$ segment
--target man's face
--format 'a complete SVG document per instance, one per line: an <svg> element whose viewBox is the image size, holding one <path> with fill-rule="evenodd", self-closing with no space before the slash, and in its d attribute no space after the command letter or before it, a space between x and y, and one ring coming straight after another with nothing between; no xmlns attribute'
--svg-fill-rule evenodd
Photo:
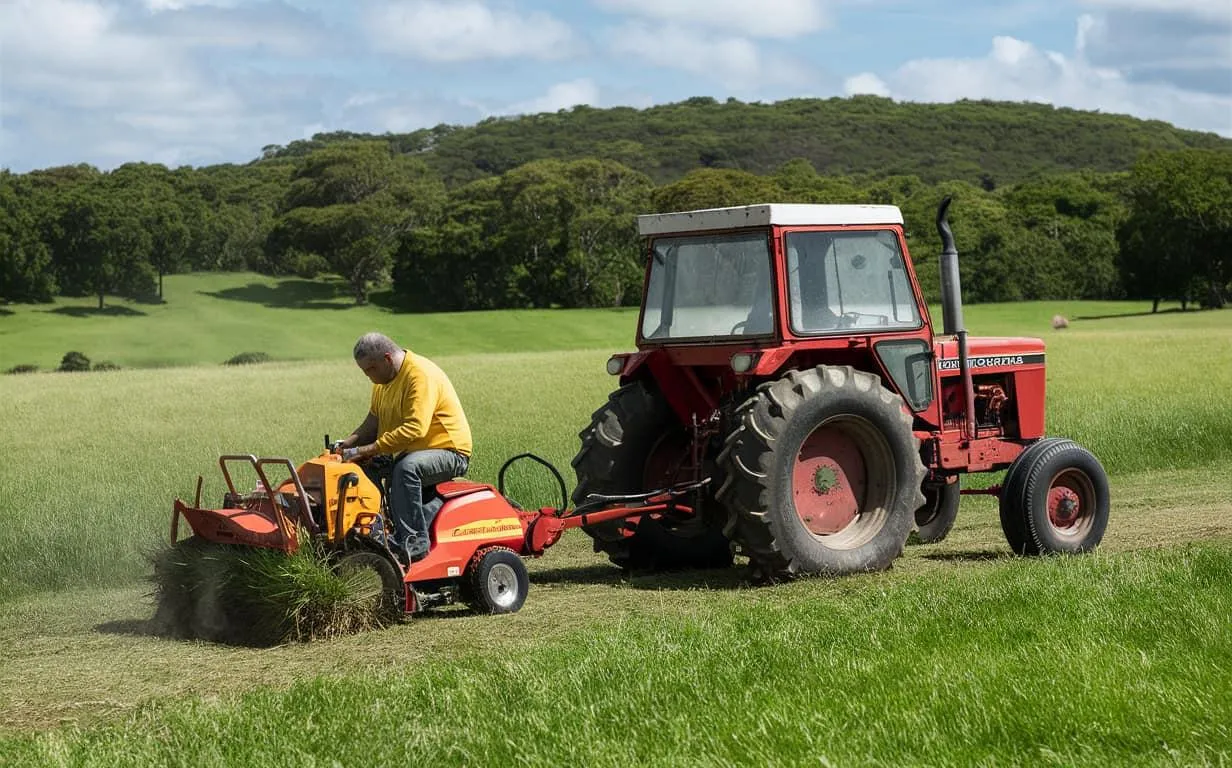
<svg viewBox="0 0 1232 768"><path fill-rule="evenodd" d="M375 384L387 384L395 378L397 371L393 363L393 353L385 353L367 358L356 360L357 364L366 376Z"/></svg>

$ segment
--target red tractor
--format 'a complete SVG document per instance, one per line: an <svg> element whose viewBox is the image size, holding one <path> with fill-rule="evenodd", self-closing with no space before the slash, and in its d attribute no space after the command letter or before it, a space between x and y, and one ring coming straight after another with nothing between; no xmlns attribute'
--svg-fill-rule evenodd
<svg viewBox="0 0 1232 768"><path fill-rule="evenodd" d="M1043 340L1032 338L968 338L963 319L957 253L947 220L948 197L937 212L941 238L942 332L935 331L908 253L901 211L886 205L759 205L640 216L647 269L634 353L613 355L606 366L621 384L580 435L574 502L583 503L593 494L631 493L711 477L716 479L689 504L694 514L651 514L585 526L596 547L619 565L633 568L722 567L742 552L764 579L814 573L837 574L886 569L914 532L923 543L942 540L955 522L962 473L1007 471L1002 484L974 492L998 494L1002 527L1012 550L1021 555L1088 551L1101 542L1109 509L1107 475L1094 455L1070 440L1045 437L1045 356Z"/></svg>

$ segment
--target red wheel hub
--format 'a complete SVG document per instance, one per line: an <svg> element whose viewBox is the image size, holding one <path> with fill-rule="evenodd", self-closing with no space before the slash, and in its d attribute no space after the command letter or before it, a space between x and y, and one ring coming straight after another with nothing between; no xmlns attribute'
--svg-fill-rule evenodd
<svg viewBox="0 0 1232 768"><path fill-rule="evenodd" d="M1053 487L1049 489L1048 502L1049 519L1053 526L1063 529L1072 527L1082 515L1081 500L1079 496L1073 489L1066 487Z"/></svg>
<svg viewBox="0 0 1232 768"><path fill-rule="evenodd" d="M812 432L801 446L792 475L792 491L796 513L809 531L817 535L833 534L843 530L857 519L864 505L867 487L867 471L864 458L856 441L839 427L823 425Z"/></svg>

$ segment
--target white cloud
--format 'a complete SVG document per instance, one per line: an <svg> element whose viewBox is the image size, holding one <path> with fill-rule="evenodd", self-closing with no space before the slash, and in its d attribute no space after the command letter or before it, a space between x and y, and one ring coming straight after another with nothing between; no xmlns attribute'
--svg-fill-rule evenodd
<svg viewBox="0 0 1232 768"><path fill-rule="evenodd" d="M313 89L302 79L272 78L255 71L233 80L223 73L210 73L193 55L193 49L178 38L161 36L128 23L118 7L93 0L20 0L0 6L0 65L4 73L3 110L7 130L0 166L30 168L70 162L90 162L107 168L134 159L174 164L228 161L255 156L261 143L300 137L304 120L299 116L312 108Z"/></svg>
<svg viewBox="0 0 1232 768"><path fill-rule="evenodd" d="M116 9L86 0L23 0L0 10L0 45L5 61L20 64L5 67L5 89L37 90L72 106L85 107L120 102L176 103L200 94L200 86L181 52L166 42L122 30L116 23Z"/></svg>
<svg viewBox="0 0 1232 768"><path fill-rule="evenodd" d="M886 97L890 95L889 87L877 76L871 73L865 73L847 78L844 82L844 91L846 95L851 96L865 94Z"/></svg>
<svg viewBox="0 0 1232 768"><path fill-rule="evenodd" d="M716 80L728 88L743 89L776 84L804 85L810 77L805 69L784 57L764 55L754 41L741 37L717 37L676 25L653 26L642 23L628 23L610 32L609 44L613 53L630 56L638 62L679 69Z"/></svg>
<svg viewBox="0 0 1232 768"><path fill-rule="evenodd" d="M1077 52L1087 61L1097 66L1114 68L1134 82L1166 83L1182 89L1219 95L1232 95L1232 15L1228 24L1217 24L1198 17L1161 13L1141 13L1124 10L1111 9L1106 12L1084 15L1079 21Z"/></svg>
<svg viewBox="0 0 1232 768"><path fill-rule="evenodd" d="M718 28L754 37L790 38L808 34L828 26L830 21L826 12L826 3L821 0L760 0L754 3L747 0L595 0L596 5L606 10L640 16L685 25Z"/></svg>
<svg viewBox="0 0 1232 768"><path fill-rule="evenodd" d="M392 133L404 133L444 123L472 123L491 114L487 111L474 106L413 93L360 91L345 99L340 108L331 111L326 122L312 127L312 133L336 130L349 130L357 132Z"/></svg>
<svg viewBox="0 0 1232 768"><path fill-rule="evenodd" d="M171 13L162 13L144 21L139 28L147 37L175 41L176 45L197 48L259 49L291 57L317 57L337 41L319 28L314 17L284 4L263 3L225 8L203 4Z"/></svg>
<svg viewBox="0 0 1232 768"><path fill-rule="evenodd" d="M195 6L205 6L232 7L242 0L143 0L143 4L147 10L156 13L167 11L176 11Z"/></svg>
<svg viewBox="0 0 1232 768"><path fill-rule="evenodd" d="M401 2L385 2L372 8L365 19L366 28L374 43L383 51L432 61L451 62L499 58L557 59L570 55L576 47L572 31L569 26L546 13L538 12L522 15L510 10L490 8L479 0L408 0Z"/></svg>
<svg viewBox="0 0 1232 768"><path fill-rule="evenodd" d="M502 111L506 114L526 114L551 113L578 105L598 106L599 102L599 89L591 79L583 78L552 85L545 94L534 99L514 104Z"/></svg>
<svg viewBox="0 0 1232 768"><path fill-rule="evenodd" d="M1010 37L995 37L990 52L983 58L922 59L910 61L887 75L864 73L848 79L848 83L883 83L889 96L906 101L947 102L964 99L1042 102L1062 106L1164 120L1192 129L1213 131L1232 137L1232 93L1218 94L1189 91L1161 83L1132 81L1118 69L1092 65L1082 53L1091 30L1088 20L1080 24L1077 51L1068 55L1040 49L1027 42Z"/></svg>
<svg viewBox="0 0 1232 768"><path fill-rule="evenodd" d="M1232 24L1232 3L1227 0L1081 0L1084 4L1118 10L1186 15L1214 21L1221 21Z"/></svg>

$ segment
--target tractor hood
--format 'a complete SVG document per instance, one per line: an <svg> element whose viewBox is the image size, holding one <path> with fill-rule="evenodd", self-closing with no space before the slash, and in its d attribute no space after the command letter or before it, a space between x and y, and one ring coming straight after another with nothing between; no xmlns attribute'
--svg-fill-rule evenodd
<svg viewBox="0 0 1232 768"><path fill-rule="evenodd" d="M994 370L1019 370L1045 367L1044 341L1040 339L1025 337L973 337L968 339L968 352L970 369L974 372ZM959 356L957 339L951 335L935 338L934 347L938 367L943 375L959 375Z"/></svg>

